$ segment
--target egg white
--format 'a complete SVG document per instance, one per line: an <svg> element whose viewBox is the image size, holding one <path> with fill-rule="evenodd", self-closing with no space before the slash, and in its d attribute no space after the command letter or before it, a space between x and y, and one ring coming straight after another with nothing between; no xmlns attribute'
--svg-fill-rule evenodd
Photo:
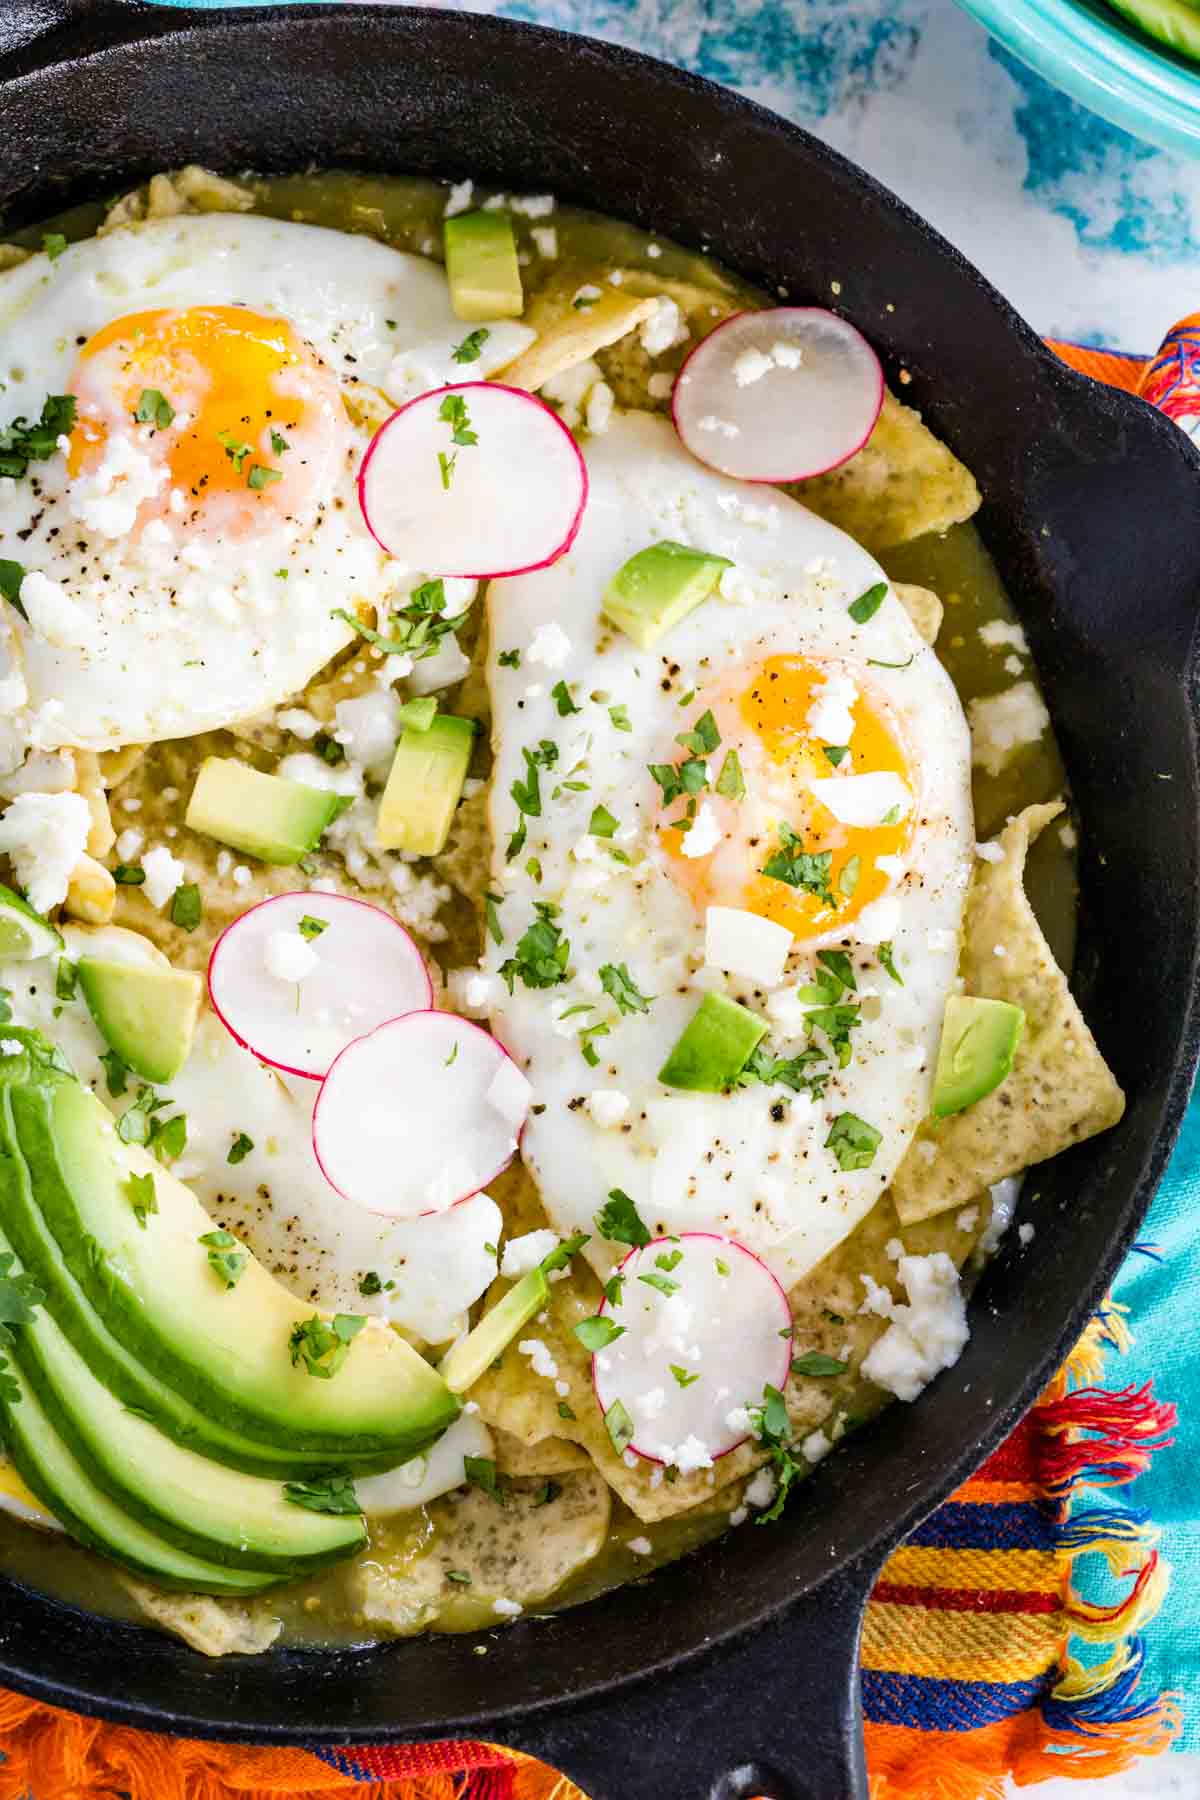
<svg viewBox="0 0 1200 1800"><path fill-rule="evenodd" d="M161 1117L181 1111L187 1116L187 1148L172 1168L216 1221L235 1234L298 1299L324 1309L379 1314L422 1343L445 1343L464 1327L467 1310L497 1274L496 1250L503 1227L499 1207L481 1193L440 1215L411 1221L388 1222L344 1201L324 1180L311 1147L311 1119L318 1083L296 1080L287 1083L235 1042L212 1012L203 1011L188 1061L173 1082L158 1090L169 1103ZM65 1003L55 997L55 961L0 965L0 985L10 991L14 1023L39 1029L59 1044L78 1076L116 1113L123 1112L144 1085L131 1074L125 1096L110 1097L101 1057L107 1047L81 997ZM164 963L162 953L138 934L120 927L65 927L67 956L96 955L139 962ZM369 1271L395 1286L375 1296L363 1296L358 1282ZM230 1147L243 1132L255 1146L239 1163L228 1162Z"/></svg>
<svg viewBox="0 0 1200 1800"><path fill-rule="evenodd" d="M12 767L23 745L98 749L192 734L253 716L296 692L354 633L332 610L381 602L401 573L372 539L360 515L353 483L371 428L344 418L330 421L332 477L313 516L283 518L267 503L252 537L229 541L170 523L170 532L110 539L80 524L62 451L18 479L0 478L0 555L61 585L66 603L30 605L28 625L7 607L0 625L0 708L4 715L3 766ZM47 395L66 393L81 345L111 320L148 309L242 305L288 321L336 374L344 396L370 395L375 416L424 387L452 379L454 348L467 332L452 310L442 268L364 237L255 216L216 214L146 222L72 245L53 261L41 253L0 277L0 423L38 418ZM492 325L472 372L483 377L516 355L533 336L523 324L503 320ZM135 450L147 429L129 421Z"/></svg>
<svg viewBox="0 0 1200 1800"><path fill-rule="evenodd" d="M596 1236L592 1217L614 1187L629 1193L652 1232L723 1231L763 1255L787 1283L797 1280L864 1217L887 1184L927 1109L944 999L953 986L972 843L968 730L952 683L891 592L869 623L855 625L847 605L885 576L873 559L849 538L780 493L727 480L692 461L663 420L627 413L585 446L592 490L575 546L552 568L492 585L488 599L495 764L490 803L502 944L487 943L492 1027L528 1073L536 1103L521 1148L557 1230L593 1232L587 1254L603 1274L621 1249ZM920 787L919 813L889 932L904 986L887 978L870 943L854 948L863 1014L848 1067L835 1073L821 1101L760 1084L725 1094L686 1093L661 1086L656 1073L707 990L724 991L767 1018L776 1050L795 1055L807 1042L794 988L814 977L814 952L793 952L784 987L770 995L704 966L704 916L671 877L653 828L660 800L646 764L677 759L674 739L697 709L679 707L680 696L773 654L829 656L862 673L900 721ZM667 538L731 558L746 604L710 598L648 652L601 624L600 605L607 583L630 554ZM506 991L498 973L540 900L562 908L556 922L571 945L570 980L553 988ZM541 774L542 817L528 819L528 844L508 862L504 847L519 818L509 790L525 773L522 751L546 738L560 747L557 764ZM851 1111L882 1133L869 1168L843 1172L825 1142L834 1116ZM626 963L642 993L654 997L649 1013L621 1017L596 976L603 963ZM570 640L570 659L550 672L527 655L538 631L553 622ZM613 842L632 860L625 868L587 833L597 803L620 822ZM593 1120L589 1095L597 1089L629 1100L624 1118L604 1127ZM587 1067L577 1033L600 1021L610 1032L593 1040L600 1064ZM551 690L557 677L569 680L579 714L561 717ZM633 730L614 729L608 708L623 703ZM521 667L501 666L501 652L522 651ZM585 792L560 787L570 777L586 784ZM540 864L540 883L526 869L530 856Z"/></svg>

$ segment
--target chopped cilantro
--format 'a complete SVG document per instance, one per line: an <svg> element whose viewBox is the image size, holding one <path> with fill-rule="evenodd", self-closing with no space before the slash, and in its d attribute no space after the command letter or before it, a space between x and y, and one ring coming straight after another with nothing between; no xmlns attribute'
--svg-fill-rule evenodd
<svg viewBox="0 0 1200 1800"><path fill-rule="evenodd" d="M574 1255L578 1253L590 1239L590 1234L580 1232L563 1241L542 1260L540 1267L545 1274L567 1267Z"/></svg>
<svg viewBox="0 0 1200 1800"><path fill-rule="evenodd" d="M310 941L320 936L328 927L328 920L306 914L301 917L298 927L298 932L302 939Z"/></svg>
<svg viewBox="0 0 1200 1800"><path fill-rule="evenodd" d="M690 1372L680 1365L669 1364L670 1371L679 1387L685 1389L700 1379L700 1372Z"/></svg>
<svg viewBox="0 0 1200 1800"><path fill-rule="evenodd" d="M760 1044L752 1053L738 1078L738 1086L748 1086L757 1083L768 1086L780 1084L796 1092L808 1092L818 1097L822 1094L829 1071L813 1067L824 1062L821 1052L813 1047L790 1058L779 1058L766 1044Z"/></svg>
<svg viewBox="0 0 1200 1800"><path fill-rule="evenodd" d="M577 1418L577 1416L571 1407L565 1400L559 1400L557 1408L558 1416L565 1420L574 1422Z"/></svg>
<svg viewBox="0 0 1200 1800"><path fill-rule="evenodd" d="M70 395L49 395L43 404L40 417L36 425L19 416L5 429L0 430L0 476L18 478L25 476L30 461L46 461L56 452L59 437L71 433L76 419L76 399Z"/></svg>
<svg viewBox="0 0 1200 1800"><path fill-rule="evenodd" d="M878 1130L852 1113L844 1112L835 1117L825 1144L826 1148L832 1149L841 1169L846 1172L868 1167L873 1161L882 1136Z"/></svg>
<svg viewBox="0 0 1200 1800"><path fill-rule="evenodd" d="M623 703L608 707L608 712L610 720L614 729L624 732L632 732L633 727L629 719L627 709Z"/></svg>
<svg viewBox="0 0 1200 1800"><path fill-rule="evenodd" d="M363 1316L338 1313L328 1322L316 1314L294 1327L289 1337L289 1348L293 1367L304 1364L309 1375L324 1380L332 1379L344 1364L352 1342L368 1321Z"/></svg>
<svg viewBox="0 0 1200 1800"><path fill-rule="evenodd" d="M281 455L290 448L288 441L276 430L272 428L270 436L272 451L277 455Z"/></svg>
<svg viewBox="0 0 1200 1800"><path fill-rule="evenodd" d="M198 1241L201 1245L207 1248L209 1265L228 1291L236 1287L244 1272L249 1260L247 1253L240 1249L237 1240L227 1231L218 1229L201 1236Z"/></svg>
<svg viewBox="0 0 1200 1800"><path fill-rule="evenodd" d="M342 1472L298 1482L284 1483L285 1498L293 1504L315 1512L343 1515L361 1514L362 1509L355 1492L352 1474Z"/></svg>
<svg viewBox="0 0 1200 1800"><path fill-rule="evenodd" d="M543 872L540 860L535 857L530 857L525 864L526 871L535 882L541 884Z"/></svg>
<svg viewBox="0 0 1200 1800"><path fill-rule="evenodd" d="M551 694L555 702L558 715L564 717L579 713L582 709L573 700L565 680L560 679L551 689Z"/></svg>
<svg viewBox="0 0 1200 1800"><path fill-rule="evenodd" d="M555 921L558 909L549 903L534 902L536 917L517 942L515 954L502 964L499 971L512 994L517 977L527 987L536 989L552 987L564 981L571 947Z"/></svg>
<svg viewBox="0 0 1200 1800"><path fill-rule="evenodd" d="M641 1282L668 1296L678 1291L680 1286L679 1282L664 1274L652 1272L637 1275L637 1279Z"/></svg>
<svg viewBox="0 0 1200 1800"><path fill-rule="evenodd" d="M268 465L255 463L251 466L247 479L247 487L253 491L260 491L283 478L283 471Z"/></svg>
<svg viewBox="0 0 1200 1800"><path fill-rule="evenodd" d="M580 1320L574 1327L574 1333L584 1348L593 1353L606 1347L624 1334L626 1327L614 1324L612 1320L602 1315L598 1315Z"/></svg>
<svg viewBox="0 0 1200 1800"><path fill-rule="evenodd" d="M77 965L65 956L60 956L56 964L55 987L56 998L63 1001L70 1001L76 997L78 981Z"/></svg>
<svg viewBox="0 0 1200 1800"><path fill-rule="evenodd" d="M850 617L858 624L866 623L876 614L888 592L887 582L883 581L875 584L858 597L848 608Z"/></svg>
<svg viewBox="0 0 1200 1800"><path fill-rule="evenodd" d="M175 410L159 389L143 388L134 415L136 422L153 425L159 430L165 430L175 419Z"/></svg>
<svg viewBox="0 0 1200 1800"><path fill-rule="evenodd" d="M148 1172L142 1176L131 1172L123 1183L123 1190L129 1200L135 1217L140 1227L145 1230L147 1217L159 1211L153 1174Z"/></svg>
<svg viewBox="0 0 1200 1800"><path fill-rule="evenodd" d="M726 754L716 784L716 792L724 798L738 800L745 796L746 788L738 754L735 749L729 749Z"/></svg>
<svg viewBox="0 0 1200 1800"><path fill-rule="evenodd" d="M468 364L478 361L483 347L491 334L489 329L481 327L469 333L452 351L453 360L460 364Z"/></svg>
<svg viewBox="0 0 1200 1800"><path fill-rule="evenodd" d="M505 1504L505 1496L499 1482L495 1463L493 1459L467 1456L464 1460L464 1470L468 1483L479 1488L500 1504Z"/></svg>
<svg viewBox="0 0 1200 1800"><path fill-rule="evenodd" d="M64 253L68 246L68 241L64 234L55 232L56 233L44 233L42 237L42 248L50 261L54 261Z"/></svg>
<svg viewBox="0 0 1200 1800"><path fill-rule="evenodd" d="M845 1373L849 1364L818 1352L808 1352L792 1360L791 1365L792 1374L816 1378L831 1378Z"/></svg>
<svg viewBox="0 0 1200 1800"><path fill-rule="evenodd" d="M379 1295L383 1290L383 1283L378 1273L374 1271L369 1271L361 1279L358 1285L358 1291L365 1297L373 1297Z"/></svg>
<svg viewBox="0 0 1200 1800"><path fill-rule="evenodd" d="M843 745L837 746L825 744L822 748L825 757L833 767L839 767L849 752L849 746Z"/></svg>
<svg viewBox="0 0 1200 1800"><path fill-rule="evenodd" d="M446 1579L451 1582L461 1585L467 1586L472 1585L472 1577L468 1572L459 1570L450 1570L446 1572Z"/></svg>
<svg viewBox="0 0 1200 1800"><path fill-rule="evenodd" d="M904 985L903 979L896 967L894 957L894 948L891 941L884 941L877 946L877 957L880 964L892 980L899 985Z"/></svg>
<svg viewBox="0 0 1200 1800"><path fill-rule="evenodd" d="M468 404L461 394L448 393L442 400L437 417L451 427L452 441L457 447L475 446L478 442L477 435L471 427Z"/></svg>
<svg viewBox="0 0 1200 1800"><path fill-rule="evenodd" d="M227 1156L227 1162L232 1165L240 1164L254 1148L254 1141L243 1131L239 1131L233 1141Z"/></svg>
<svg viewBox="0 0 1200 1800"><path fill-rule="evenodd" d="M16 561L8 559L0 559L0 596L15 608L22 617L28 619L28 615L24 606L20 599L20 589L26 573L24 566Z"/></svg>
<svg viewBox="0 0 1200 1800"><path fill-rule="evenodd" d="M187 1122L185 1114L179 1113L164 1122L156 1119L151 1122L146 1146L160 1163L169 1163L177 1159L186 1147L187 1135Z"/></svg>
<svg viewBox="0 0 1200 1800"><path fill-rule="evenodd" d="M143 1086L134 1102L121 1116L117 1124L117 1135L122 1142L143 1145L149 1142L152 1115L166 1105L167 1101L157 1096L151 1087ZM118 1092L125 1091L123 1084Z"/></svg>
<svg viewBox="0 0 1200 1800"><path fill-rule="evenodd" d="M515 670L520 668L521 653L518 648L500 652L498 659L499 666L511 668Z"/></svg>
<svg viewBox="0 0 1200 1800"><path fill-rule="evenodd" d="M612 998L623 1015L648 1012L655 997L641 994L625 963L602 965L598 971L604 992Z"/></svg>
<svg viewBox="0 0 1200 1800"><path fill-rule="evenodd" d="M532 1504L536 1509L551 1503L561 1495L562 1491L561 1485L552 1479L548 1478L532 1497Z"/></svg>
<svg viewBox="0 0 1200 1800"><path fill-rule="evenodd" d="M683 1251L677 1247L669 1252L662 1253L656 1256L655 1261L656 1267L670 1273L679 1265L683 1258Z"/></svg>
<svg viewBox="0 0 1200 1800"><path fill-rule="evenodd" d="M822 950L817 952L817 960L845 989L856 990L856 979L853 964L849 955L845 951L829 950Z"/></svg>
<svg viewBox="0 0 1200 1800"><path fill-rule="evenodd" d="M633 1423L627 1410L618 1398L608 1409L604 1416L604 1422L614 1449L621 1456L629 1446L634 1436Z"/></svg>
<svg viewBox="0 0 1200 1800"><path fill-rule="evenodd" d="M121 885L139 886L145 883L145 870L139 865L124 863L118 863L113 871L113 877L116 884Z"/></svg>
<svg viewBox="0 0 1200 1800"><path fill-rule="evenodd" d="M497 946L503 943L503 932L500 924L498 908L503 902L503 896L489 891L485 893L484 902L485 923L487 931Z"/></svg>
<svg viewBox="0 0 1200 1800"><path fill-rule="evenodd" d="M611 839L618 826L618 821L604 805L599 804L593 809L588 828L591 835L605 839Z"/></svg>
<svg viewBox="0 0 1200 1800"><path fill-rule="evenodd" d="M229 430L224 430L217 433L217 440L223 448L228 458L233 462L236 472L240 475L246 458L252 454L253 446L243 440L237 440Z"/></svg>
<svg viewBox="0 0 1200 1800"><path fill-rule="evenodd" d="M101 1054L100 1060L105 1070L106 1086L110 1096L119 1097L127 1091L128 1066L114 1049Z"/></svg>
<svg viewBox="0 0 1200 1800"><path fill-rule="evenodd" d="M200 923L203 915L203 905L199 887L194 883L185 883L176 889L171 905L171 919L173 923L189 933L195 930Z"/></svg>
<svg viewBox="0 0 1200 1800"><path fill-rule="evenodd" d="M312 740L314 752L330 766L337 766L345 760L345 749L336 739L325 733L317 733Z"/></svg>
<svg viewBox="0 0 1200 1800"><path fill-rule="evenodd" d="M613 1189L609 1193L606 1205L596 1214L595 1221L599 1233L608 1240L627 1244L635 1248L645 1247L651 1240L650 1233L641 1219L631 1198L620 1189Z"/></svg>
<svg viewBox="0 0 1200 1800"><path fill-rule="evenodd" d="M0 1254L0 1403L15 1404L21 1399L21 1390L15 1381L4 1373L9 1365L3 1352L14 1348L14 1339L10 1327L30 1324L34 1321L36 1308L44 1302L45 1294L28 1273L12 1274L15 1257L7 1251Z"/></svg>
<svg viewBox="0 0 1200 1800"><path fill-rule="evenodd" d="M603 1285L603 1290L608 1303L612 1306L621 1305L623 1298L623 1293L626 1277L618 1271Z"/></svg>
<svg viewBox="0 0 1200 1800"><path fill-rule="evenodd" d="M779 828L781 848L770 856L761 872L769 878L778 880L794 888L812 893L827 906L835 906L835 900L830 888L832 852L809 853L800 848L801 840L786 822L781 822Z"/></svg>
<svg viewBox="0 0 1200 1800"><path fill-rule="evenodd" d="M861 857L857 853L848 858L840 871L838 879L838 890L848 900L855 892L859 882L861 871Z"/></svg>
<svg viewBox="0 0 1200 1800"><path fill-rule="evenodd" d="M675 741L696 756L704 756L714 751L719 747L721 739L712 711L707 709L701 716L693 728L677 735Z"/></svg>

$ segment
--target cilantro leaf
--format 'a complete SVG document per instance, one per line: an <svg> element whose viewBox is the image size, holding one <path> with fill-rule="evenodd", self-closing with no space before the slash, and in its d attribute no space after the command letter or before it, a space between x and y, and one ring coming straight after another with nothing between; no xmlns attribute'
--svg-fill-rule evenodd
<svg viewBox="0 0 1200 1800"><path fill-rule="evenodd" d="M716 750L721 742L720 734L711 710L706 710L691 729L677 735L675 741L698 757L706 755Z"/></svg>
<svg viewBox="0 0 1200 1800"><path fill-rule="evenodd" d="M195 883L185 883L177 888L171 902L171 918L173 923L189 933L195 930L200 923L203 915L203 904L199 886Z"/></svg>
<svg viewBox="0 0 1200 1800"><path fill-rule="evenodd" d="M655 997L642 994L638 988L625 963L617 964L608 963L600 966L599 975L603 990L616 1004L622 1015L648 1012Z"/></svg>
<svg viewBox="0 0 1200 1800"><path fill-rule="evenodd" d="M843 745L839 746L826 745L822 746L824 755L833 767L838 767L849 753L849 746Z"/></svg>
<svg viewBox="0 0 1200 1800"><path fill-rule="evenodd" d="M464 1470L468 1483L477 1487L501 1505L506 1504L506 1497L500 1484L494 1459L467 1456L464 1460Z"/></svg>
<svg viewBox="0 0 1200 1800"><path fill-rule="evenodd" d="M604 1415L604 1422L614 1449L621 1456L629 1446L634 1436L634 1426L629 1414L623 1403L618 1399L613 1402Z"/></svg>
<svg viewBox="0 0 1200 1800"><path fill-rule="evenodd" d="M511 994L514 990L514 981L519 978L526 987L537 989L552 987L565 980L570 947L559 926L554 922L558 909L549 903L534 902L535 918L517 942L514 956L505 960L499 971Z"/></svg>
<svg viewBox="0 0 1200 1800"><path fill-rule="evenodd" d="M896 967L894 959L894 949L891 941L881 942L877 947L877 957L879 962L891 979L899 985L904 985L903 979Z"/></svg>
<svg viewBox="0 0 1200 1800"><path fill-rule="evenodd" d="M611 723L614 729L624 732L632 732L633 726L629 719L626 705L622 704L609 706L608 712Z"/></svg>
<svg viewBox="0 0 1200 1800"><path fill-rule="evenodd" d="M731 748L726 752L716 784L716 792L723 797L737 801L746 795L746 786L737 750Z"/></svg>
<svg viewBox="0 0 1200 1800"><path fill-rule="evenodd" d="M847 1172L868 1167L873 1161L882 1137L881 1132L852 1113L845 1112L838 1115L833 1122L824 1146L833 1151L840 1168Z"/></svg>
<svg viewBox="0 0 1200 1800"><path fill-rule="evenodd" d="M800 849L801 840L786 822L781 822L779 829L781 847L768 858L761 872L769 878L778 880L796 889L813 893L823 904L832 907L836 903L830 888L832 851L812 853Z"/></svg>
<svg viewBox="0 0 1200 1800"><path fill-rule="evenodd" d="M574 1333L585 1349L593 1353L606 1347L624 1334L626 1327L618 1325L604 1315L598 1315L580 1320L574 1327Z"/></svg>
<svg viewBox="0 0 1200 1800"><path fill-rule="evenodd" d="M293 1367L304 1364L309 1375L321 1379L332 1379L344 1364L352 1342L368 1321L363 1316L338 1313L328 1322L316 1314L295 1326L290 1334L289 1347Z"/></svg>
<svg viewBox="0 0 1200 1800"><path fill-rule="evenodd" d="M469 364L478 361L483 347L491 334L488 328L478 328L468 334L454 349L452 353L453 360L460 364Z"/></svg>
<svg viewBox="0 0 1200 1800"><path fill-rule="evenodd" d="M151 388L142 388L134 414L135 422L154 425L158 430L163 430L170 426L175 417L175 410L159 390Z"/></svg>
<svg viewBox="0 0 1200 1800"><path fill-rule="evenodd" d="M284 1483L285 1498L291 1503L311 1511L339 1515L361 1514L362 1509L355 1492L352 1474L342 1472L296 1482Z"/></svg>
<svg viewBox="0 0 1200 1800"><path fill-rule="evenodd" d="M18 479L24 476L30 462L48 460L57 450L59 437L69 434L74 427L76 416L76 399L70 395L50 395L44 402L38 422L32 425L25 417L18 417L5 429L0 429L0 475Z"/></svg>
<svg viewBox="0 0 1200 1800"><path fill-rule="evenodd" d="M669 1369L679 1387L685 1389L701 1378L699 1372L690 1372L680 1365L669 1364Z"/></svg>
<svg viewBox="0 0 1200 1800"><path fill-rule="evenodd" d="M232 1165L240 1164L254 1148L254 1141L243 1131L239 1131L233 1141L227 1155L227 1162Z"/></svg>
<svg viewBox="0 0 1200 1800"><path fill-rule="evenodd" d="M137 1222L142 1229L146 1228L147 1217L159 1211L153 1174L149 1172L142 1175L130 1172L123 1184L123 1190L129 1200Z"/></svg>
<svg viewBox="0 0 1200 1800"><path fill-rule="evenodd" d="M792 1360L791 1369L795 1375L817 1378L831 1378L841 1375L849 1368L849 1364L818 1352L808 1352Z"/></svg>
<svg viewBox="0 0 1200 1800"><path fill-rule="evenodd" d="M249 1260L248 1254L240 1249L238 1242L229 1232L219 1229L203 1235L197 1241L208 1250L208 1262L227 1290L235 1288L244 1272Z"/></svg>
<svg viewBox="0 0 1200 1800"><path fill-rule="evenodd" d="M130 1070L116 1051L110 1050L101 1055L100 1060L105 1070L106 1085L109 1096L118 1097L127 1092L127 1077Z"/></svg>
<svg viewBox="0 0 1200 1800"><path fill-rule="evenodd" d="M624 1243L636 1248L645 1247L651 1240L651 1235L639 1215L632 1199L620 1189L612 1189L608 1195L607 1204L595 1215L595 1222L600 1235L611 1241Z"/></svg>
<svg viewBox="0 0 1200 1800"><path fill-rule="evenodd" d="M0 596L15 608L22 617L28 620L28 614L20 598L20 589L26 573L24 566L16 561L8 559L0 559Z"/></svg>
<svg viewBox="0 0 1200 1800"><path fill-rule="evenodd" d="M564 679L560 679L551 689L551 694L555 701L557 712L560 717L564 717L579 713L582 709L575 703Z"/></svg>
<svg viewBox="0 0 1200 1800"><path fill-rule="evenodd" d="M540 1265L543 1272L547 1274L567 1267L573 1258L590 1240L590 1234L580 1232L563 1241L543 1259Z"/></svg>

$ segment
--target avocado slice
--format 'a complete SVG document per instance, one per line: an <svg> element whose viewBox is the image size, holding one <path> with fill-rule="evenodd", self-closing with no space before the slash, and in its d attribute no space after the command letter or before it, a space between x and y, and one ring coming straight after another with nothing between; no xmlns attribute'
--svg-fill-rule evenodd
<svg viewBox="0 0 1200 1800"><path fill-rule="evenodd" d="M0 883L0 961L10 962L36 959L63 950L63 940L59 932L40 914L35 911L12 889Z"/></svg>
<svg viewBox="0 0 1200 1800"><path fill-rule="evenodd" d="M1008 1002L977 997L953 996L947 998L932 1097L932 1115L941 1118L960 1112L992 1092L1009 1075L1024 1028L1024 1010Z"/></svg>
<svg viewBox="0 0 1200 1800"><path fill-rule="evenodd" d="M458 1414L459 1404L436 1372L397 1333L371 1324L352 1341L344 1370L333 1380L314 1379L290 1354L291 1333L312 1315L250 1257L234 1290L215 1281L200 1240L213 1223L187 1188L137 1146L120 1144L105 1107L74 1079L19 1055L0 1062L11 1138L29 1170L32 1198L67 1268L104 1326L157 1377L229 1431L338 1466L357 1456L387 1455L393 1463L408 1460L431 1444ZM139 1223L128 1190L130 1175L153 1176L158 1210ZM41 1265L31 1257L30 1271L41 1282Z"/></svg>
<svg viewBox="0 0 1200 1800"><path fill-rule="evenodd" d="M474 720L442 714L434 717L425 729L406 728L399 740L378 814L377 837L380 847L433 856L444 849L470 761L476 727Z"/></svg>
<svg viewBox="0 0 1200 1800"><path fill-rule="evenodd" d="M451 1348L440 1364L439 1371L450 1389L456 1393L465 1392L474 1384L531 1318L546 1305L549 1293L547 1278L541 1266L529 1271L487 1312L467 1335Z"/></svg>
<svg viewBox="0 0 1200 1800"><path fill-rule="evenodd" d="M1194 61L1200 61L1200 15L1193 0L1109 0L1111 4L1148 34L1179 54Z"/></svg>
<svg viewBox="0 0 1200 1800"><path fill-rule="evenodd" d="M19 1399L9 1404L0 1399L0 1427L8 1454L27 1487L80 1543L168 1588L236 1597L257 1594L280 1580L278 1574L247 1568L222 1567L174 1546L131 1517L95 1483L59 1437L21 1368L10 1360L5 1373L19 1389Z"/></svg>
<svg viewBox="0 0 1200 1800"><path fill-rule="evenodd" d="M236 1472L172 1441L109 1393L46 1313L41 1309L19 1335L15 1357L60 1439L93 1482L132 1519L189 1554L220 1565L297 1578L356 1552L367 1540L361 1515L314 1512L288 1501L282 1483ZM0 1251L10 1248L0 1232Z"/></svg>
<svg viewBox="0 0 1200 1800"><path fill-rule="evenodd" d="M638 552L626 561L609 583L602 602L602 613L640 648L647 650L713 592L724 569L732 566L728 559L665 539Z"/></svg>
<svg viewBox="0 0 1200 1800"><path fill-rule="evenodd" d="M452 308L458 317L469 322L520 316L525 306L511 217L499 211L477 211L455 215L444 221L444 254Z"/></svg>
<svg viewBox="0 0 1200 1800"><path fill-rule="evenodd" d="M141 1413L175 1442L227 1467L284 1481L301 1479L329 1468L328 1454L305 1455L290 1444L271 1445L228 1429L150 1372L108 1329L98 1317L66 1264L33 1199L28 1168L11 1143L11 1109L0 1089L0 1219L18 1257L26 1267L36 1267L38 1281L47 1295L43 1307L89 1368L124 1407ZM394 1467L394 1455L345 1458L355 1473L377 1473Z"/></svg>
<svg viewBox="0 0 1200 1800"><path fill-rule="evenodd" d="M350 804L346 796L262 772L237 759L209 757L202 763L185 816L186 826L267 863L290 866L315 849L326 827Z"/></svg>
<svg viewBox="0 0 1200 1800"><path fill-rule="evenodd" d="M701 1092L721 1092L731 1087L768 1030L765 1020L719 993L708 993L673 1047L657 1078L666 1086Z"/></svg>
<svg viewBox="0 0 1200 1800"><path fill-rule="evenodd" d="M133 1071L152 1083L170 1082L188 1060L204 986L198 974L157 965L120 962L86 956L77 963L78 982L95 1023L109 1045Z"/></svg>

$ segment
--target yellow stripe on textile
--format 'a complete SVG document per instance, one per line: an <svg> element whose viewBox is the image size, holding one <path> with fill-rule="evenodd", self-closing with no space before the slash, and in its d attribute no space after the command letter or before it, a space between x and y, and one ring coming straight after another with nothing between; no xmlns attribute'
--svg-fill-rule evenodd
<svg viewBox="0 0 1200 1800"><path fill-rule="evenodd" d="M1056 1551L1021 1550L1015 1551L903 1546L889 1558L881 1578L885 1583L931 1589L967 1589L991 1592L1003 1591L1059 1593L1061 1585L1061 1558Z"/></svg>
<svg viewBox="0 0 1200 1800"><path fill-rule="evenodd" d="M864 1668L959 1681L1010 1683L1033 1679L1058 1663L1064 1634L1063 1616L1057 1611L1047 1615L951 1612L919 1607L874 1604L867 1611L860 1656Z"/></svg>

